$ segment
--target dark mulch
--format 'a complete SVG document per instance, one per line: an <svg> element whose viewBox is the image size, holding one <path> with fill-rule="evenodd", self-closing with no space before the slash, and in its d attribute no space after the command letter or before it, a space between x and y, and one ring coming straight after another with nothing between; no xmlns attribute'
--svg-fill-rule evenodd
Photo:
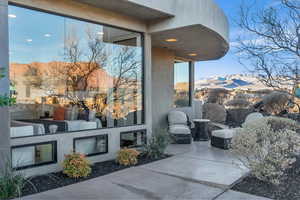
<svg viewBox="0 0 300 200"><path fill-rule="evenodd" d="M299 160L298 158L296 163L294 163L293 167L287 171L287 175L280 185L276 186L259 180L254 177L250 176L249 176L245 178L239 183L235 185L232 189L235 190L252 194L278 200L300 200L300 158Z"/></svg>
<svg viewBox="0 0 300 200"><path fill-rule="evenodd" d="M130 167L122 166L120 165L115 162L115 160L111 160L109 161L101 162L93 164L92 168L92 172L87 178L83 178L73 179L68 177L61 172L53 173L48 174L39 176L31 177L27 183L26 184L22 191L22 196L38 193L57 188L64 186L70 185L76 183L87 180L97 177L105 175L124 169L128 168ZM136 166L142 165L170 157L170 155L166 155L162 157L157 159L152 159L144 156L140 156L138 164Z"/></svg>

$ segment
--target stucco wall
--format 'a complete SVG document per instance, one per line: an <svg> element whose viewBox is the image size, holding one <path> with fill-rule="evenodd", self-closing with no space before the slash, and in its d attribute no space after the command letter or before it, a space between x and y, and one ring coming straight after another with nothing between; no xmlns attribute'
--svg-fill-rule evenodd
<svg viewBox="0 0 300 200"><path fill-rule="evenodd" d="M167 114L173 107L174 86L173 82L175 81L173 76L174 72L174 61L175 57L173 52L167 49L159 48L153 48L152 51L152 122L153 132L157 128L165 128L167 124L166 119Z"/></svg>
<svg viewBox="0 0 300 200"><path fill-rule="evenodd" d="M0 68L6 68L6 76L8 73L8 61L9 63L8 56L8 34L7 25L8 21L7 4L7 0L0 0L0 55ZM9 108L5 107L4 108L0 108L0 169L1 171L1 167L6 161L4 160L9 159L10 151L9 127L9 116L8 109ZM7 77L0 80L0 95L4 95L9 93L9 82Z"/></svg>

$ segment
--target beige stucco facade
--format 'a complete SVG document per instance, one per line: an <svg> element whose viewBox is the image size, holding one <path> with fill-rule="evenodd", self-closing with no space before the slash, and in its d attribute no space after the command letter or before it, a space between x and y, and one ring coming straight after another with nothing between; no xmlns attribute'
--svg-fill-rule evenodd
<svg viewBox="0 0 300 200"><path fill-rule="evenodd" d="M228 25L227 18L219 7L211 0L123 0L35 0L0 0L0 66L8 68L8 24L7 9L8 3L85 20L97 23L110 25L135 31L140 32L144 34L144 70L145 124L137 126L97 130L84 132L39 136L32 138L9 139L9 117L7 108L1 109L0 122L0 147L3 154L9 152L10 146L15 146L25 144L35 143L53 140L58 141L58 163L29 169L25 170L25 174L30 175L60 170L61 166L59 164L63 159L65 154L70 152L73 147L73 138L84 135L90 135L109 134L109 150L108 154L96 156L91 158L93 162L113 159L120 147L120 132L141 129L147 129L149 137L156 128L166 127L166 115L173 107L174 83L174 62L175 58L180 58L193 61L216 59L220 58L225 55L228 50ZM0 81L0 92L3 94L9 91L7 78ZM190 107L181 109L185 111L193 118L193 103ZM171 44L164 41L168 38L175 38L179 41ZM129 8L126 11L119 9L123 7ZM197 56L190 56L191 52ZM0 155L3 159L5 155Z"/></svg>

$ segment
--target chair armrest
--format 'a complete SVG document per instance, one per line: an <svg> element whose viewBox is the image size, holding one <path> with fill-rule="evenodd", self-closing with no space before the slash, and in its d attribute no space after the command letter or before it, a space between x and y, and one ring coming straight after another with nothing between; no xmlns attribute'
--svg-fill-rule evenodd
<svg viewBox="0 0 300 200"><path fill-rule="evenodd" d="M210 122L210 125L217 129L229 129L229 126L219 123L214 122Z"/></svg>

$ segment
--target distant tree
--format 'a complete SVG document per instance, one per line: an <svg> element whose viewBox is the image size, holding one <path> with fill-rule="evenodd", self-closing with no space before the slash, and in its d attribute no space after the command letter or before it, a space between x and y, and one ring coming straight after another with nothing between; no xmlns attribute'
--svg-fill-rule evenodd
<svg viewBox="0 0 300 200"><path fill-rule="evenodd" d="M94 104L93 106L99 114L104 114L110 113L112 117L117 119L125 117L131 110L137 110L136 105L138 100L140 84L139 81L139 71L141 68L140 56L136 48L125 46L112 46L108 45L102 41L102 38L91 30L87 29L86 32L86 40L88 45L85 49L80 43L80 39L75 35L76 31L70 31L65 49L66 66L60 69L62 79L67 81L67 97L76 104L86 107L84 100L90 95L90 89L98 89L96 88L91 88L90 81L98 70L104 70L112 79L112 85L106 87L107 91L98 91L98 94L94 95ZM109 49L111 49L110 55L108 56Z"/></svg>
<svg viewBox="0 0 300 200"><path fill-rule="evenodd" d="M76 104L84 104L84 101L88 94L88 83L94 72L99 69L104 67L107 61L107 55L105 49L105 43L101 42L101 38L97 37L96 33L93 32L87 28L86 32L86 36L87 48L82 47L80 42L81 40L76 34L77 30L70 30L68 35L67 40L64 51L64 55L66 62L65 66L59 68L62 80L66 80L67 90L67 97L71 100Z"/></svg>
<svg viewBox="0 0 300 200"><path fill-rule="evenodd" d="M223 88L212 88L211 90L210 88L207 94L207 103L216 103L222 105L227 97L227 96L229 93L229 91Z"/></svg>
<svg viewBox="0 0 300 200"><path fill-rule="evenodd" d="M43 78L44 78L43 74L40 69L36 64L37 63L30 63L32 64L28 64L27 67L26 72L24 74L24 78L25 78L23 83L28 86L35 87L33 88L38 88L42 89L43 87Z"/></svg>
<svg viewBox="0 0 300 200"><path fill-rule="evenodd" d="M243 32L240 35L237 41L237 51L239 59L242 64L247 65L250 63L249 70L258 75L260 81L267 86L277 90L283 91L290 94L294 97L294 90L299 86L300 50L300 0L282 0L276 1L277 3L260 9L256 7L256 0L250 0L240 6L240 19L237 23Z"/></svg>

